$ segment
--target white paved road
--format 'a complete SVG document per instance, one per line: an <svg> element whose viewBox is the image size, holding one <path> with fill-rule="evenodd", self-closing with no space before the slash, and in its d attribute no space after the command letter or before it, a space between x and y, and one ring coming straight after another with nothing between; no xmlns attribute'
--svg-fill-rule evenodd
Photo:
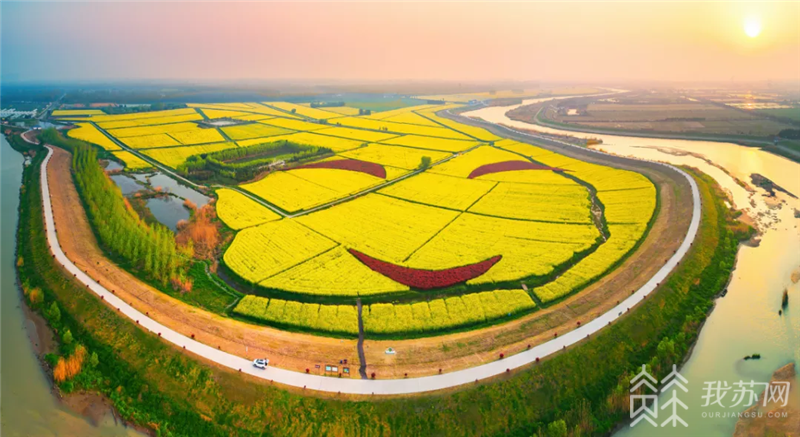
<svg viewBox="0 0 800 437"><path fill-rule="evenodd" d="M658 284L664 280L686 254L698 231L701 214L699 190L694 180L682 170L664 164L686 177L691 187L693 203L693 214L689 229L679 249L659 271L649 281L623 302L608 312L574 330L521 353L493 362L449 373L424 377L403 379L384 379L370 380L328 377L308 374L272 367L262 370L255 368L249 360L214 348L191 339L162 325L146 316L123 301L81 271L69 260L60 247L55 228L46 169L53 152L51 146L47 146L48 152L41 169L41 182L47 239L56 260L94 293L101 297L113 307L118 308L121 314L138 323L144 328L167 341L228 368L286 385L333 393L391 395L428 392L463 385L504 373L508 369L515 369L557 352L582 340L608 325L655 290Z"/></svg>

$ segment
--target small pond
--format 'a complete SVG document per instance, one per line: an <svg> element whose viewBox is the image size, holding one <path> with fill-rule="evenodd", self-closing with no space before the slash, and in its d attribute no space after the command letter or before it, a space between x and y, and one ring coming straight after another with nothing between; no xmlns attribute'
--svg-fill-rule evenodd
<svg viewBox="0 0 800 437"><path fill-rule="evenodd" d="M106 163L105 170L108 171L114 171L121 170L125 167L124 166L117 162L112 160L107 160Z"/></svg>
<svg viewBox="0 0 800 437"><path fill-rule="evenodd" d="M157 173L148 177L151 186L155 187L159 186L180 197L191 201L196 204L198 208L206 205L210 199L206 196L195 190L180 184L173 179L161 173Z"/></svg>
<svg viewBox="0 0 800 437"><path fill-rule="evenodd" d="M195 190L180 184L166 175L158 173L117 174L110 176L126 197L138 191L145 189L148 182L151 188L160 187L162 192L167 192L172 195L147 199L146 205L156 219L175 232L177 228L177 223L181 220L188 220L191 212L183 204L186 199L196 204L198 208L207 205L210 198ZM105 169L111 169L109 164Z"/></svg>
<svg viewBox="0 0 800 437"><path fill-rule="evenodd" d="M127 195L132 194L138 191L143 189L144 187L140 184L133 178L126 175L118 174L116 175L111 175L110 177L121 190L123 195Z"/></svg>
<svg viewBox="0 0 800 437"><path fill-rule="evenodd" d="M189 210L183 206L183 200L173 196L164 196L166 197L152 198L148 199L146 203L147 207L158 221L166 226L174 232L177 230L177 223L181 220L188 220L190 216Z"/></svg>

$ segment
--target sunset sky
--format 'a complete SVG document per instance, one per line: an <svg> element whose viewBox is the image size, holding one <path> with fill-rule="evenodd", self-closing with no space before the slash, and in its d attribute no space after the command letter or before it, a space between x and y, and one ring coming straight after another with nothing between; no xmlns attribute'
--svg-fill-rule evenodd
<svg viewBox="0 0 800 437"><path fill-rule="evenodd" d="M144 79L212 80L261 79L412 80L497 80L580 81L591 82L637 80L674 81L713 81L800 80L800 3L572 3L276 3L7 3L2 1L2 80L7 81L133 80ZM750 32L759 31L756 37L747 36L744 23L750 22Z"/></svg>

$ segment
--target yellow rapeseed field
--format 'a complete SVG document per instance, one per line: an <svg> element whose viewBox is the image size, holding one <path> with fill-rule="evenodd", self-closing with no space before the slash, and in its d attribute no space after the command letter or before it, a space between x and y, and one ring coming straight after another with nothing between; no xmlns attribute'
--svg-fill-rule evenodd
<svg viewBox="0 0 800 437"><path fill-rule="evenodd" d="M553 281L534 289L534 293L544 302L551 302L569 295L605 273L625 256L643 236L649 222L654 212L656 203L656 190L652 183L644 176L638 173L589 163L568 157L533 146L520 144L505 146L512 150L518 151L544 164L569 170L568 174L588 183L597 190L597 196L604 207L604 214L608 223L610 238L595 251L572 267ZM538 173L538 171L508 173ZM494 177L504 174L501 173L484 177Z"/></svg>
<svg viewBox="0 0 800 437"><path fill-rule="evenodd" d="M492 173L479 176L474 180L482 180L502 182L507 182L533 184L550 186L557 185L575 185L576 182L563 174L558 172L534 170L518 170L516 171L508 171L496 173Z"/></svg>
<svg viewBox="0 0 800 437"><path fill-rule="evenodd" d="M173 147L149 149L142 150L142 153L169 167L176 168L185 162L190 156L214 152L222 150L236 147L235 143L225 142L208 144L193 146Z"/></svg>
<svg viewBox="0 0 800 437"><path fill-rule="evenodd" d="M598 192L598 198L603 204L605 208L605 214L606 220L610 223L633 223L640 224L647 223L650 219L655 208L656 202L656 192L655 187L651 186L646 188L642 188L613 191L602 191Z"/></svg>
<svg viewBox="0 0 800 437"><path fill-rule="evenodd" d="M222 188L216 191L218 198L216 205L217 216L230 228L237 230L280 219L281 217L276 213L244 195L236 191Z"/></svg>
<svg viewBox="0 0 800 437"><path fill-rule="evenodd" d="M342 116L357 115L359 114L359 108L353 107L343 106L338 107L329 107L323 108L326 112L331 112L342 115Z"/></svg>
<svg viewBox="0 0 800 437"><path fill-rule="evenodd" d="M310 259L336 246L335 242L313 231L293 220L279 220L248 228L238 232L233 242L223 256L224 262L235 272L247 281L257 283L267 278L302 262Z"/></svg>
<svg viewBox="0 0 800 437"><path fill-rule="evenodd" d="M215 104L186 104L191 108L198 108L202 110L209 109L224 111L234 111L249 114L257 114L275 117L279 117L299 119L300 116L287 113L258 103L230 103L222 104L219 103Z"/></svg>
<svg viewBox="0 0 800 437"><path fill-rule="evenodd" d="M295 119L276 117L268 120L264 120L263 123L274 126L299 131L313 131L329 127L328 125Z"/></svg>
<svg viewBox="0 0 800 437"><path fill-rule="evenodd" d="M378 120L361 117L342 117L330 120L330 124L354 127L378 131L382 131L399 134L411 134L443 138L470 140L471 138L454 130L439 126L440 127L425 126L402 123L395 123L383 120Z"/></svg>
<svg viewBox="0 0 800 437"><path fill-rule="evenodd" d="M375 142L397 137L396 134L377 132L373 131L339 127L329 128L315 131L316 134L324 135L328 135L345 138L367 142Z"/></svg>
<svg viewBox="0 0 800 437"><path fill-rule="evenodd" d="M535 288L534 292L541 301L547 303L568 295L602 275L623 258L635 245L645 231L646 225L616 225L609 225L610 238L595 251L554 280L542 286Z"/></svg>
<svg viewBox="0 0 800 437"><path fill-rule="evenodd" d="M137 149L143 149L176 146L182 145L168 134L154 134L152 135L147 135L123 138L121 141L128 146Z"/></svg>
<svg viewBox="0 0 800 437"><path fill-rule="evenodd" d="M210 128L198 128L196 129L174 132L170 132L170 135L179 142L186 145L212 143L225 141L225 138L216 129Z"/></svg>
<svg viewBox="0 0 800 437"><path fill-rule="evenodd" d="M360 147L365 143L362 141L323 135L307 132L300 132L294 134L272 137L265 139L260 139L242 140L237 142L240 146L245 147L251 145L280 140L286 140L298 143L319 147L327 147L335 152L353 149Z"/></svg>
<svg viewBox="0 0 800 437"><path fill-rule="evenodd" d="M516 153L532 158L536 160L537 156L548 155L553 152L525 143L521 143L511 140L503 140L501 141L495 142L495 146Z"/></svg>
<svg viewBox="0 0 800 437"><path fill-rule="evenodd" d="M405 113L383 118L382 119L389 122L401 123L405 123L415 125L427 126L432 127L441 127L441 125L429 119L414 112L405 112Z"/></svg>
<svg viewBox="0 0 800 437"><path fill-rule="evenodd" d="M423 116L437 123L445 126L479 140L486 141L497 141L502 139L485 129L464 124L453 121L435 114L435 113L441 109L435 108L418 112Z"/></svg>
<svg viewBox="0 0 800 437"><path fill-rule="evenodd" d="M107 132L117 138L121 138L169 133L185 131L200 130L196 123L186 122L184 123L179 123L160 125L132 127L113 129L108 129Z"/></svg>
<svg viewBox="0 0 800 437"><path fill-rule="evenodd" d="M363 296L403 291L408 290L407 286L398 283L372 270L359 261L342 246L339 246L305 262L260 282L262 286L311 295L342 296Z"/></svg>
<svg viewBox="0 0 800 437"><path fill-rule="evenodd" d="M524 290L498 290L452 297L411 304L372 304L362 310L365 332L372 334L409 334L441 331L489 322L522 312L530 311L536 307L535 303Z"/></svg>
<svg viewBox="0 0 800 437"><path fill-rule="evenodd" d="M441 108L441 105L419 105L415 106L409 106L391 110L376 112L370 115L365 117L365 118L378 120L385 119L401 115L429 109L434 108Z"/></svg>
<svg viewBox="0 0 800 437"><path fill-rule="evenodd" d="M198 112L191 108L183 108L181 109L158 111L135 112L131 113L110 115L97 115L90 117L91 121L98 123L109 122L113 122L127 120L134 120L150 118L161 118L186 115L196 115Z"/></svg>
<svg viewBox="0 0 800 437"><path fill-rule="evenodd" d="M590 211L591 203L588 190L579 184L550 186L534 184L521 184L505 182L500 182L493 189L474 204L468 211L486 215L529 220L568 223L581 223L588 224L592 223ZM533 170L528 172L539 171L545 172L549 170Z"/></svg>
<svg viewBox="0 0 800 437"><path fill-rule="evenodd" d="M261 114L255 113L245 113L245 115L236 116L235 119L239 120L248 121L260 121L275 118L275 116Z"/></svg>
<svg viewBox="0 0 800 437"><path fill-rule="evenodd" d="M525 158L510 152L502 150L489 146L481 146L460 155L443 164L431 169L430 171L437 173L464 178L467 178L473 170L484 165L498 162L511 161L525 161Z"/></svg>
<svg viewBox="0 0 800 437"><path fill-rule="evenodd" d="M265 104L279 109L297 114L314 119L327 119L331 118L340 117L343 115L322 109L312 108L311 107L284 102L265 102Z"/></svg>
<svg viewBox="0 0 800 437"><path fill-rule="evenodd" d="M126 151L113 151L113 155L125 163L125 168L129 170L137 170L149 168L152 168L153 166L130 152Z"/></svg>
<svg viewBox="0 0 800 437"><path fill-rule="evenodd" d="M350 305L325 305L287 301L280 299L271 299L249 295L243 298L233 310L235 314L270 325L284 328L310 330L339 334L358 335L357 307Z"/></svg>
<svg viewBox="0 0 800 437"><path fill-rule="evenodd" d="M107 137L90 123L77 123L78 127L67 131L67 136L91 143L95 144L108 151L121 150L119 146Z"/></svg>
<svg viewBox="0 0 800 437"><path fill-rule="evenodd" d="M97 125L104 129L115 129L128 127L145 126L157 125L202 120L202 116L199 114L194 113L194 114L177 115L165 117L152 117L113 121L99 122Z"/></svg>
<svg viewBox="0 0 800 437"><path fill-rule="evenodd" d="M385 180L368 174L352 171L332 169L299 169L295 170L273 172L260 180L253 183L242 185L241 187L286 211L293 212L311 208L363 190L375 185L385 182Z"/></svg>
<svg viewBox="0 0 800 437"><path fill-rule="evenodd" d="M386 179L355 171L328 169L301 169L273 172L241 188L288 212L304 211L391 181L418 168L424 156L431 158L431 167L423 173L338 204L294 218L283 218L243 194L227 189L218 190L217 214L228 226L239 231L223 257L228 266L245 279L262 286L302 294L330 296L371 296L407 292L408 287L370 269L346 250L355 249L380 260L412 268L430 270L447 269L479 262L500 254L502 259L482 275L467 282L473 285L484 284L487 289L516 286L525 277L550 275L557 266L575 259L575 254L597 247L564 273L532 291L544 302L552 302L577 291L616 265L640 241L656 208L656 192L654 185L642 174L579 161L535 146L497 137L486 130L454 122L435 114L458 105L420 105L358 117L356 108L319 108L283 102L196 104L184 109L112 115L93 112L85 115L101 129L83 123L68 135L111 149L131 170L150 166L104 137L103 130L165 165L177 168L190 156L284 139L302 144L330 148L336 155L322 159L355 159L382 165L388 174ZM432 332L483 323L512 312L532 310L534 301L522 290L502 290L411 304L381 306L377 303L365 309L372 332L386 334ZM234 312L270 324L331 332L355 332L351 326L336 329L330 320L349 320L352 308L276 300L248 300L241 303ZM522 170L493 173L467 179L474 170L488 163L529 160L566 170L562 173L546 170ZM590 217L590 188L602 205L610 237L604 242ZM200 127L195 123L204 116L236 118L255 122L218 129ZM225 142L222 131L235 142Z"/></svg>
<svg viewBox="0 0 800 437"><path fill-rule="evenodd" d="M393 145L399 145L423 149L434 150L449 152L461 152L481 144L474 141L469 141L429 137L414 135L405 135L381 141L381 143Z"/></svg>
<svg viewBox="0 0 800 437"><path fill-rule="evenodd" d="M443 228L460 213L413 203L376 194L367 195L335 206L300 217L296 220L312 229L348 247L353 248L374 257L388 262L401 263L416 250Z"/></svg>
<svg viewBox="0 0 800 437"><path fill-rule="evenodd" d="M431 163L435 163L451 155L449 153L423 150L406 147L385 145L374 143L364 147L341 153L340 155L346 157L409 170L413 170L419 167L422 159L425 156L431 158Z"/></svg>
<svg viewBox="0 0 800 437"><path fill-rule="evenodd" d="M466 213L462 214L412 255L407 262L409 267L431 269L442 269L471 264L499 255L504 257L486 273L467 283L482 283L508 281L534 275L544 275L550 273L554 267L570 259L575 253L589 248L601 234L593 225L570 225L505 219Z"/></svg>
<svg viewBox="0 0 800 437"><path fill-rule="evenodd" d="M496 183L491 181L471 180L425 172L405 179L380 190L379 193L424 204L463 211L467 209L493 188Z"/></svg>
<svg viewBox="0 0 800 437"><path fill-rule="evenodd" d="M257 122L254 123L232 126L221 128L223 132L235 141L256 138L261 138L292 133L291 130L263 124Z"/></svg>
<svg viewBox="0 0 800 437"><path fill-rule="evenodd" d="M226 110L206 108L199 108L209 119L228 118L234 118L239 119L239 117L248 115L252 115L252 113L232 110Z"/></svg>

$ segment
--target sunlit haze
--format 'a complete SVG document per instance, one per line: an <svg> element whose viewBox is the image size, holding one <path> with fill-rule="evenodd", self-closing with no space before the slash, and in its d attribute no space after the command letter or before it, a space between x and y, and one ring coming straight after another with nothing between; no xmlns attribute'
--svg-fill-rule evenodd
<svg viewBox="0 0 800 437"><path fill-rule="evenodd" d="M664 81L736 81L797 80L800 75L800 3L721 4L717 3L630 4L566 3L505 4L487 3L114 3L2 3L2 74L5 81L44 81L170 79L185 80L292 79L379 80L491 80L594 81L641 80Z"/></svg>

